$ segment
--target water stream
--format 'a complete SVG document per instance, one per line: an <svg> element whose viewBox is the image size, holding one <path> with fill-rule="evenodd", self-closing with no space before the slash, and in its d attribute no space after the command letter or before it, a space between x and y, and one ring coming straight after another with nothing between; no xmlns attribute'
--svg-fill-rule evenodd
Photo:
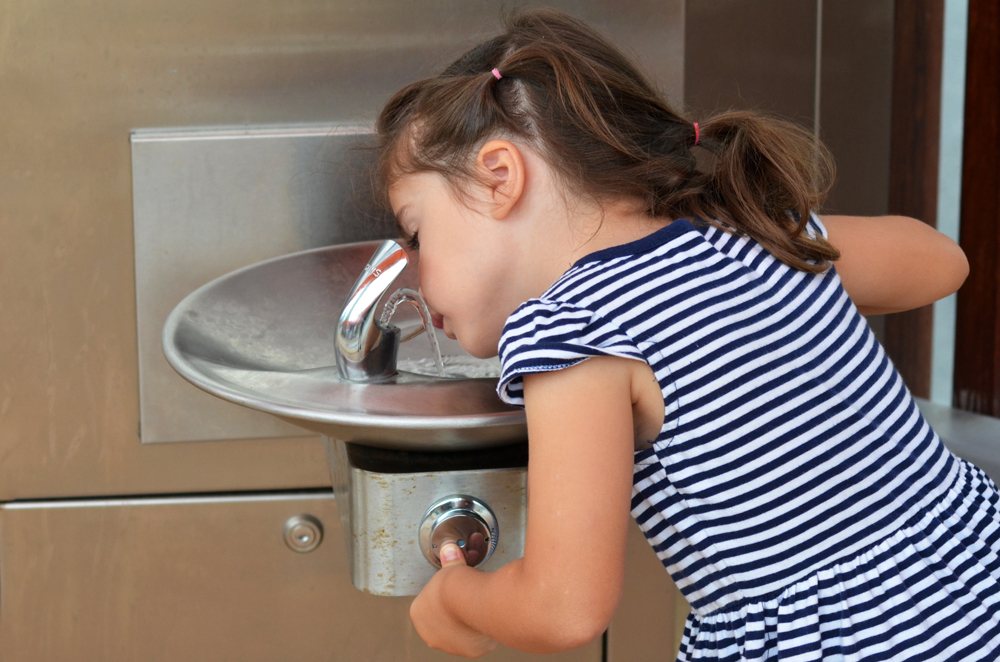
<svg viewBox="0 0 1000 662"><path fill-rule="evenodd" d="M500 374L499 358L481 359L470 356L442 356L440 347L429 309L418 292L408 288L401 288L392 294L387 300L380 319L382 325L388 324L400 304L408 301L418 310L424 327L417 329L400 339L404 342L413 338L425 331L429 340L432 352L432 358L407 359L403 358L398 360L397 367L407 372L429 376L436 376L444 378L498 378Z"/></svg>
<svg viewBox="0 0 1000 662"><path fill-rule="evenodd" d="M383 326L388 324L400 303L408 302L414 305L419 313L432 350L434 363L439 377L446 377L444 366L430 311L423 299L417 291L407 288L401 288L392 294L386 302L380 321Z"/></svg>

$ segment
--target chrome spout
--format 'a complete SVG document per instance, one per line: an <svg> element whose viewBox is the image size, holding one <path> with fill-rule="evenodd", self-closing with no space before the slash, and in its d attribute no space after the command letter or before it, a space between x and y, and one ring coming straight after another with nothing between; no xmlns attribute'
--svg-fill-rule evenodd
<svg viewBox="0 0 1000 662"><path fill-rule="evenodd" d="M381 298L407 265L407 258L404 250L395 241L385 240L378 248L355 283L345 303L336 331L337 361L341 377L347 381L364 383L383 381L396 374L396 359L399 342L399 329L390 324L383 325L374 319L375 310Z"/></svg>

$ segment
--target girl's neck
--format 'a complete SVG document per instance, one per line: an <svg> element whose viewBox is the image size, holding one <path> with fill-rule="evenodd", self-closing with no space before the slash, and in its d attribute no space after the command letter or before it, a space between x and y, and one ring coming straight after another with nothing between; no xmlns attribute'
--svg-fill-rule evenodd
<svg viewBox="0 0 1000 662"><path fill-rule="evenodd" d="M541 295L578 260L597 251L641 239L667 225L672 219L654 218L645 213L639 201L627 199L599 203L568 191L546 162L533 151L525 149L521 153L524 159L526 176L523 193L513 214L506 222L519 226L514 236L504 233L511 240L506 254L513 256L520 283L514 296L522 301Z"/></svg>
<svg viewBox="0 0 1000 662"><path fill-rule="evenodd" d="M570 265L582 258L597 251L635 241L655 232L671 222L667 219L650 217L642 211L636 209L637 205L624 203L620 203L613 205L605 205L603 209L598 209L588 216L588 223L581 226L577 233L578 247L570 253Z"/></svg>
<svg viewBox="0 0 1000 662"><path fill-rule="evenodd" d="M535 251L541 267L539 274L543 292L581 258L598 251L638 240L655 232L670 223L672 219L654 218L637 209L638 205L620 202L602 205L577 205L561 214L549 216L544 233L535 244Z"/></svg>

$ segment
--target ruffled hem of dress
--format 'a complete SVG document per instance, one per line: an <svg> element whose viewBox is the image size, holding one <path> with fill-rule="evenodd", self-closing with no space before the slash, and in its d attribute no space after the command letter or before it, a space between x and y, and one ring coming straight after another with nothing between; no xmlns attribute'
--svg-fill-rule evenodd
<svg viewBox="0 0 1000 662"><path fill-rule="evenodd" d="M778 597L704 615L690 613L677 660L867 660L1000 660L1000 495L997 487L979 468L960 460L959 476L947 495L915 525L900 530L854 558L820 570L785 589Z"/></svg>

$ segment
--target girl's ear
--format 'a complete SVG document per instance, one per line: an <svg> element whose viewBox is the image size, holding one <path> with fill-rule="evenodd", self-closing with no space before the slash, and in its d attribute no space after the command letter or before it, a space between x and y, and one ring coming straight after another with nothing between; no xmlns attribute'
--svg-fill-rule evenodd
<svg viewBox="0 0 1000 662"><path fill-rule="evenodd" d="M525 171L523 158L518 148L508 140L496 139L484 143L477 156L477 166L486 181L493 208L489 212L493 218L500 220L506 217L522 195L525 182Z"/></svg>

